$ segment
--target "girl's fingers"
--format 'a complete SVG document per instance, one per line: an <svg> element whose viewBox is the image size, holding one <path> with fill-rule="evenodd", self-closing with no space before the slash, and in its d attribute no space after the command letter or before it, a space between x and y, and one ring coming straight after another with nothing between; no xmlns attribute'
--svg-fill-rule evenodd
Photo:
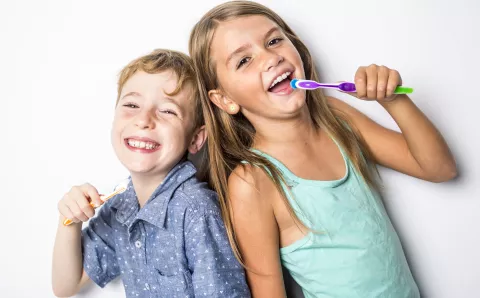
<svg viewBox="0 0 480 298"><path fill-rule="evenodd" d="M398 86L402 84L402 81L399 72L395 70L390 70L389 72L389 76L387 85L386 96L388 98L392 97L397 86Z"/></svg>
<svg viewBox="0 0 480 298"><path fill-rule="evenodd" d="M386 96L387 85L388 83L390 70L386 67L381 65L378 69L377 88L376 100L384 100Z"/></svg>
<svg viewBox="0 0 480 298"><path fill-rule="evenodd" d="M366 86L367 92L367 98L372 100L377 98L377 90L378 72L377 65L373 64L366 68L367 82L367 88Z"/></svg>
<svg viewBox="0 0 480 298"><path fill-rule="evenodd" d="M366 87L367 79L366 68L364 67L359 67L355 75L354 81L356 89L356 96L361 99L365 98L367 95Z"/></svg>

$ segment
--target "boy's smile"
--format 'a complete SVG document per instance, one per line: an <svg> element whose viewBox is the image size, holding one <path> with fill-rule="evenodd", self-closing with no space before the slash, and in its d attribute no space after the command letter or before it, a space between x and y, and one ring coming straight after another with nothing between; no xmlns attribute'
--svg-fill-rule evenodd
<svg viewBox="0 0 480 298"><path fill-rule="evenodd" d="M149 138L132 136L134 137L125 138L126 147L135 152L147 153L151 153L156 151L159 150L159 149L161 145L157 142Z"/></svg>
<svg viewBox="0 0 480 298"><path fill-rule="evenodd" d="M160 177L165 177L169 171L186 153L194 138L194 112L192 108L191 85L184 86L176 95L170 96L166 93L172 93L177 87L177 77L172 71L150 74L139 70L125 83L117 104L112 129L112 145L120 161L130 172L132 176L139 175L154 175Z"/></svg>

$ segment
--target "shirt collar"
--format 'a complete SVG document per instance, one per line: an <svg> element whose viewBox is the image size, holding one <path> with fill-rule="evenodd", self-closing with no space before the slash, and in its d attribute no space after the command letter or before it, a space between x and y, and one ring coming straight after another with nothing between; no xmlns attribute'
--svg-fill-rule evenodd
<svg viewBox="0 0 480 298"><path fill-rule="evenodd" d="M150 198L142 209L139 208L138 200L131 181L129 183L126 191L118 196L112 203L112 208L117 209L116 218L120 223L128 226L130 230L136 221L143 220L161 228L165 228L165 222L168 204L178 187L195 175L196 170L193 164L189 161L184 161L176 165L168 174L163 181L152 194Z"/></svg>

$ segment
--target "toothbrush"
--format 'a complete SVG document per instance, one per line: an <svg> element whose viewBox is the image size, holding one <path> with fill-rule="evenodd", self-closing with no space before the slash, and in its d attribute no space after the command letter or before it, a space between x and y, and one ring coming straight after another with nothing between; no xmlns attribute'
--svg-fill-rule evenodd
<svg viewBox="0 0 480 298"><path fill-rule="evenodd" d="M117 185L117 186L114 191L109 194L105 195L100 195L100 199L104 202L105 202L111 198L126 191L127 189L128 184L128 180L127 180ZM63 221L63 225L66 226L67 226L73 223L74 222L70 219L66 219ZM99 206L97 206L91 202L90 204L93 208L97 208Z"/></svg>
<svg viewBox="0 0 480 298"><path fill-rule="evenodd" d="M311 80L294 79L289 83L293 89L300 89L313 90L319 88L326 88L335 89L346 92L355 92L356 88L354 83L347 82L333 83L319 83L315 81ZM397 86L393 94L409 94L413 92L413 88L401 86Z"/></svg>

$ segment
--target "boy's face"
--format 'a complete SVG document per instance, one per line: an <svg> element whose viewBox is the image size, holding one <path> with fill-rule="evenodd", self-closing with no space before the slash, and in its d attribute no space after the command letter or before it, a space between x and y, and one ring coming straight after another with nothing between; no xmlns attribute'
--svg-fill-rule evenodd
<svg viewBox="0 0 480 298"><path fill-rule="evenodd" d="M117 156L123 165L130 171L131 175L159 175L164 178L175 164L180 160L187 150L194 155L201 147L205 139L204 127L194 130L194 106L190 95L192 91L190 85L184 86L183 90L174 96L169 96L165 93L171 93L177 86L176 74L170 71L154 74L150 74L140 71L132 76L124 85L117 104L111 134L113 147Z"/></svg>

